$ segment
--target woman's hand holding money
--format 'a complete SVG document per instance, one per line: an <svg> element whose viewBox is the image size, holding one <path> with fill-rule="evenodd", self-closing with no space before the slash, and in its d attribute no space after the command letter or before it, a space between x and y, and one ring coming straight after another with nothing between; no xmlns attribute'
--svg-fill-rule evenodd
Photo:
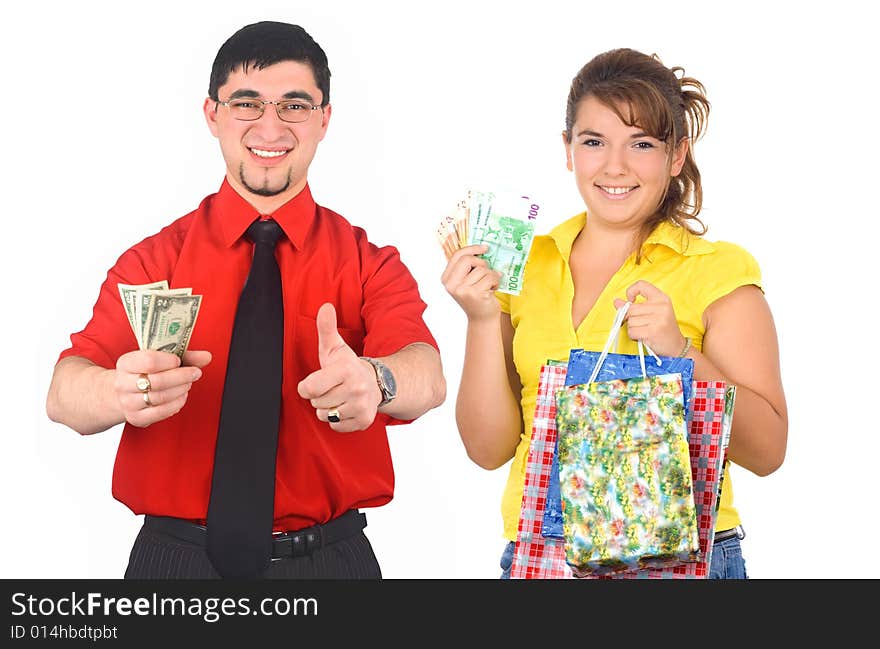
<svg viewBox="0 0 880 649"><path fill-rule="evenodd" d="M500 308L494 294L498 288L502 275L490 268L488 262L477 256L487 251L488 246L481 244L468 246L456 251L451 257L441 277L442 282L447 291L465 312L469 321L473 322L498 318Z"/></svg>
<svg viewBox="0 0 880 649"><path fill-rule="evenodd" d="M121 355L117 361L113 387L119 406L126 421L137 427L145 427L174 415L185 405L191 385L203 375L201 369L211 361L211 353L206 351L188 351L184 353L183 362L174 354L152 350L138 350Z"/></svg>

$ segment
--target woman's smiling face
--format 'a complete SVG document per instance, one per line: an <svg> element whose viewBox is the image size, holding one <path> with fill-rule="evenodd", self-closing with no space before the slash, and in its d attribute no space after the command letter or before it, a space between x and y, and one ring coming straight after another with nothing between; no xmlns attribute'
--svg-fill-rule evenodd
<svg viewBox="0 0 880 649"><path fill-rule="evenodd" d="M591 221L598 220L612 227L637 228L656 212L672 177L678 175L684 163L687 150L687 140L683 140L675 149L671 159L665 143L649 135L637 126L627 126L613 110L593 96L588 96L580 101L572 128L570 141L565 137L567 168L574 173L577 186L586 206Z"/></svg>

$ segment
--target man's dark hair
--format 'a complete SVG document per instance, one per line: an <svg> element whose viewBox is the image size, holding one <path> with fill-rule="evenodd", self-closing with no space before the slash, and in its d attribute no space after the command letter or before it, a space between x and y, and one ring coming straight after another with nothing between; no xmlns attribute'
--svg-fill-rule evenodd
<svg viewBox="0 0 880 649"><path fill-rule="evenodd" d="M329 103L330 70L325 52L301 26L286 23L270 21L264 21L245 26L232 35L220 48L215 58L212 68L208 95L213 101L218 101L218 89L227 82L230 73L240 68L245 72L252 66L258 70L283 61L296 61L306 63L311 67L316 83L322 94L322 107Z"/></svg>

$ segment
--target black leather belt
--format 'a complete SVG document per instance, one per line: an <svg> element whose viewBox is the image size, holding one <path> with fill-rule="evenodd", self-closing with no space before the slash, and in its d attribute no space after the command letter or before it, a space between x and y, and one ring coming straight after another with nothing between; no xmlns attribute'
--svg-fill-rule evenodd
<svg viewBox="0 0 880 649"><path fill-rule="evenodd" d="M737 526L737 527L715 533L713 543L717 543L734 537L741 539L745 538L745 533L741 526Z"/></svg>
<svg viewBox="0 0 880 649"><path fill-rule="evenodd" d="M360 533L367 526L365 514L355 510L351 510L323 525L317 525L292 532L273 535L272 550L272 559L307 556L316 550ZM170 517L159 517L146 515L144 519L144 527L152 531L166 534L190 543L205 547L207 538L207 527L181 519Z"/></svg>

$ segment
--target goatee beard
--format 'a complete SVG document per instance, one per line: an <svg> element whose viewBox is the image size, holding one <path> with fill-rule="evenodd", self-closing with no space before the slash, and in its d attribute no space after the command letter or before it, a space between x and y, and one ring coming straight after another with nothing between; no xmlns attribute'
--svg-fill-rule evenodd
<svg viewBox="0 0 880 649"><path fill-rule="evenodd" d="M261 187L255 187L250 185L245 178L243 163L239 171L239 177L242 184L248 191L256 195L266 197L270 197L278 195L286 191L290 186L291 179L289 173L284 185L277 189L272 189L268 187L268 181Z"/></svg>

